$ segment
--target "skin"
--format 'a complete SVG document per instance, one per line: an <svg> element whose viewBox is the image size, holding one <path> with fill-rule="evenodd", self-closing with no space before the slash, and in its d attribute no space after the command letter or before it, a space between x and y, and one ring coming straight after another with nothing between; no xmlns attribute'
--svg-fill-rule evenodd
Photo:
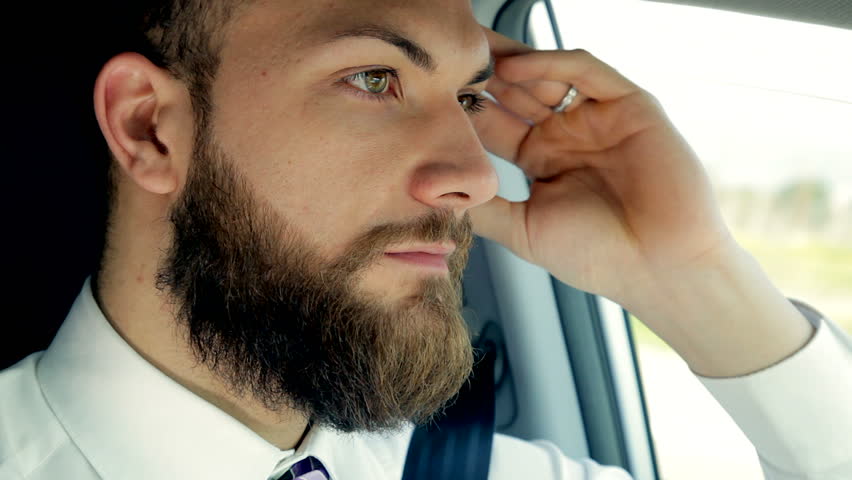
<svg viewBox="0 0 852 480"><path fill-rule="evenodd" d="M257 1L228 26L220 69L212 87L214 137L229 157L239 159L239 167L258 196L314 243L321 257L332 260L369 227L388 222L402 222L435 209L450 209L459 217L470 212L476 233L493 239L575 287L603 295L627 307L675 349L697 374L719 377L749 374L782 360L801 348L812 335L812 327L772 284L754 260L732 238L723 223L701 164L652 96L584 51L537 52L479 26L465 0L392 2L301 2ZM99 75L95 90L96 114L105 138L121 169L116 216L99 293L101 307L118 332L151 363L283 449L297 446L308 420L298 411L270 412L250 399L233 397L213 374L197 364L176 330L173 313L154 285L155 271L171 241L167 215L185 185L192 152L193 116L187 87L140 55L129 53L112 58ZM429 50L437 65L431 74L413 65L397 48L375 39L349 39L323 44L328 32L377 21L390 24ZM426 272L390 261L378 261L362 272L360 288L391 303L406 297ZM498 179L485 154L486 149L518 164L534 182L530 200L514 204L495 196ZM379 65L399 70L401 91L384 102L368 100L341 78ZM483 90L487 84L464 85L488 60L490 55L497 57L496 76L486 86L505 107L492 106L473 117L459 107L458 96ZM571 83L583 93L566 112L554 115L548 107L558 103Z"/></svg>

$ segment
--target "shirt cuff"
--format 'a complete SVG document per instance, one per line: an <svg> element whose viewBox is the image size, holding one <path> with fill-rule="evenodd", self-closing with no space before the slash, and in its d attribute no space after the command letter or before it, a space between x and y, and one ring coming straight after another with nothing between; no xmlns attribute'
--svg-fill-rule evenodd
<svg viewBox="0 0 852 480"><path fill-rule="evenodd" d="M825 472L852 461L852 362L852 338L839 327L802 301L790 300L816 328L816 333L804 347L789 357L766 369L745 376L732 378L717 378L697 377L726 410L754 445L762 461L776 470L793 474Z"/></svg>

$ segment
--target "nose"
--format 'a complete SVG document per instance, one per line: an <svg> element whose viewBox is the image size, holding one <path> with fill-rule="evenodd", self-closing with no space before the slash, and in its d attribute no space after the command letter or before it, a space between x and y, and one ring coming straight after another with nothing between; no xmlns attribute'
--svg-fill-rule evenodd
<svg viewBox="0 0 852 480"><path fill-rule="evenodd" d="M426 150L424 159L415 171L410 183L410 195L420 202L434 208L451 209L460 217L467 210L486 202L495 196L498 188L498 177L470 121L465 116L448 123L446 116L442 122L432 122L428 125L423 125L424 131L432 133L423 137L419 143Z"/></svg>

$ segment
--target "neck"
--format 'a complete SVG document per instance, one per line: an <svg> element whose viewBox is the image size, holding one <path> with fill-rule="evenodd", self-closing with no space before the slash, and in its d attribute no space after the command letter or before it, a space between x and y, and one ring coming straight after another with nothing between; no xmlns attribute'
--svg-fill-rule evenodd
<svg viewBox="0 0 852 480"><path fill-rule="evenodd" d="M245 425L270 443L283 450L296 448L306 432L307 418L300 412L293 410L271 412L251 397L234 395L223 381L204 365L197 362L165 296L154 286L157 261L133 261L130 252L117 252L113 250L92 283L95 298L108 321L129 345L150 363L190 391L217 407ZM132 250L139 247L139 240L124 242L113 237L112 241L123 249ZM147 249L147 251L162 251L157 249ZM128 236L137 239L141 236Z"/></svg>

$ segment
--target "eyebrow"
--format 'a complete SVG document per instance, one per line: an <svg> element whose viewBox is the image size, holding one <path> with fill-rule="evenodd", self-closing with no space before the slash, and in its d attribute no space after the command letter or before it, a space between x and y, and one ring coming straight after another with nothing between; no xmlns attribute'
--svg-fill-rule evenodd
<svg viewBox="0 0 852 480"><path fill-rule="evenodd" d="M422 46L391 28L379 25L363 25L335 33L332 37L332 41L347 38L374 38L390 44L396 47L414 64L428 73L432 73L437 69L437 64L432 55ZM467 85L483 82L493 76L495 59L492 54L487 65L475 73L472 78L468 81Z"/></svg>
<svg viewBox="0 0 852 480"><path fill-rule="evenodd" d="M490 55L488 64L477 72L473 77L469 80L468 85L470 85L478 83L483 82L489 79L494 75L495 59L494 55Z"/></svg>

